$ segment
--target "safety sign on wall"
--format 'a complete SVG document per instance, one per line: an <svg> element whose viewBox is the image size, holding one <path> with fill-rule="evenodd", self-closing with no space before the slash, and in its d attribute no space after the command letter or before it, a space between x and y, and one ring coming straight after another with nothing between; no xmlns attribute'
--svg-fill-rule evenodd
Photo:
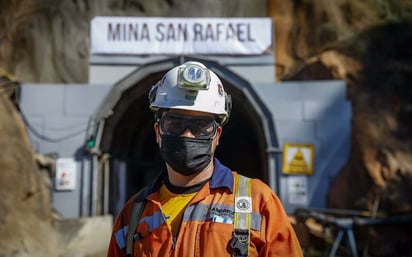
<svg viewBox="0 0 412 257"><path fill-rule="evenodd" d="M284 174L301 174L312 175L314 168L314 146L310 144L298 144L295 143L291 144L285 144L283 152L283 170L282 168Z"/></svg>
<svg viewBox="0 0 412 257"><path fill-rule="evenodd" d="M76 176L77 171L76 167L77 167L75 160L71 158L59 158L56 162L56 168L55 185L55 189L60 191L67 190L75 190L76 186Z"/></svg>
<svg viewBox="0 0 412 257"><path fill-rule="evenodd" d="M291 176L287 178L288 180L288 200L289 204L303 205L304 206L308 205L308 177L306 176Z"/></svg>

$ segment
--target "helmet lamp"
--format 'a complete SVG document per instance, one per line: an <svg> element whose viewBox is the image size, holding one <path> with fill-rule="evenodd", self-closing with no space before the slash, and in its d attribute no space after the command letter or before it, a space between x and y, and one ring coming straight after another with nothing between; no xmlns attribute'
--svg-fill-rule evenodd
<svg viewBox="0 0 412 257"><path fill-rule="evenodd" d="M208 90L210 81L210 77L209 70L199 65L195 64L190 64L186 66L179 68L178 73L178 84L179 88L181 88L189 90Z"/></svg>

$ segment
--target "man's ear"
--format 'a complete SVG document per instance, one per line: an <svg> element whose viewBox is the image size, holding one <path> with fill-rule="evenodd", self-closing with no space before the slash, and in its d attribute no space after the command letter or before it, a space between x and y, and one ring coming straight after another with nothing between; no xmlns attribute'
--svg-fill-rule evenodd
<svg viewBox="0 0 412 257"><path fill-rule="evenodd" d="M219 144L219 140L222 133L222 129L223 130L221 126L218 126L217 129L216 134L215 138L216 136L216 146L220 145Z"/></svg>
<svg viewBox="0 0 412 257"><path fill-rule="evenodd" d="M159 125L158 121L157 123L156 121L153 126L155 131L156 137L156 141L159 145L160 140Z"/></svg>

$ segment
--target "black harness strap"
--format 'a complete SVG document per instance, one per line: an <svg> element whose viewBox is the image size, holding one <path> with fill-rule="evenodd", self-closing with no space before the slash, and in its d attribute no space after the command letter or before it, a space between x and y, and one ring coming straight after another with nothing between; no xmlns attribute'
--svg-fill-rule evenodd
<svg viewBox="0 0 412 257"><path fill-rule="evenodd" d="M142 200L141 194L142 194L146 191L145 189L147 188L143 188L142 190L137 193L136 201L133 208L131 217L130 218L129 226L126 239L126 257L133 257L133 253L134 239L135 231L139 222L141 214L142 214L145 207L146 201L144 198Z"/></svg>

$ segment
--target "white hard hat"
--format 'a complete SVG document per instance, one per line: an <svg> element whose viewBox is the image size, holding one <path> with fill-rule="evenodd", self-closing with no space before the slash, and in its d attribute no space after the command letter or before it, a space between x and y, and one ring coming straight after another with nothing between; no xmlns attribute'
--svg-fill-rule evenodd
<svg viewBox="0 0 412 257"><path fill-rule="evenodd" d="M205 112L214 114L218 117L218 122L222 125L226 123L229 117L231 109L231 97L224 90L222 83L215 73L208 69L206 66L199 62L190 61L173 68L167 72L159 82L152 87L149 93L150 109L155 112L163 108L169 109L170 108Z"/></svg>

